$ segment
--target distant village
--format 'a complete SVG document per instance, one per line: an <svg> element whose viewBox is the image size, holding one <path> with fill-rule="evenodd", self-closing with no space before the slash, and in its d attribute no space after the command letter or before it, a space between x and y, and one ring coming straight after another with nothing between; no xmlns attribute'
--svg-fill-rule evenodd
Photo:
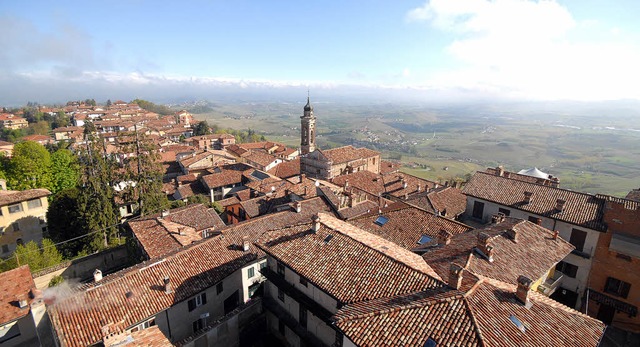
<svg viewBox="0 0 640 347"><path fill-rule="evenodd" d="M0 141L4 160L10 160L20 142L35 142L43 146L61 146L76 154L98 145L98 156L114 160L117 170L133 172L109 181L120 229L114 244L103 233L106 246L34 271L34 265L16 255L29 241L39 245L34 252L44 253L52 247L60 249L82 237L46 244L42 241L51 237L49 206L57 200L46 186L18 189L10 178L0 180L0 241L2 260L17 263L0 274L0 346L332 346L619 346L640 344L640 189L623 198L562 189L562 179L530 167L513 173L500 166L473 173L468 181L434 182L401 172L401 163L383 160L379 151L351 146L323 149L316 144L318 118L309 99L300 113L300 146L295 148L275 142L214 131L185 110L163 115L120 100L103 106L74 101L61 108L38 107L38 111L49 116L65 115L69 124L51 129L51 135L31 134L14 142ZM31 126L19 112L0 114L0 129L15 130ZM157 188L162 203L146 200L148 186ZM158 177L144 174L150 167L160 168ZM91 177L93 166L80 160Z"/></svg>

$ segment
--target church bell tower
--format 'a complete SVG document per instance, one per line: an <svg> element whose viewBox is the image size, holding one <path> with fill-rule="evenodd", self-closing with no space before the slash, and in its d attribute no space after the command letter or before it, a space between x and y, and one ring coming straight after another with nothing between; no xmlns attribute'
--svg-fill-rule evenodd
<svg viewBox="0 0 640 347"><path fill-rule="evenodd" d="M315 135L316 131L316 118L313 113L313 107L311 106L309 97L308 95L307 103L304 107L304 112L301 118L301 154L307 154L314 151L316 147Z"/></svg>

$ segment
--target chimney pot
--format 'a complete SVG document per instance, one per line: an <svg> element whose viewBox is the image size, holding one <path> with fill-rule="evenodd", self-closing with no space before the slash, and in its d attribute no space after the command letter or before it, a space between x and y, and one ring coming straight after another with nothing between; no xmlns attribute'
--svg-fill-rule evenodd
<svg viewBox="0 0 640 347"><path fill-rule="evenodd" d="M496 169L496 175L501 176L505 175L504 174L504 170L503 166L497 166Z"/></svg>
<svg viewBox="0 0 640 347"><path fill-rule="evenodd" d="M243 251L245 252L249 251L249 243L246 237L243 237L242 246Z"/></svg>
<svg viewBox="0 0 640 347"><path fill-rule="evenodd" d="M520 275L517 280L517 287L515 295L517 300L524 304L525 306L530 307L531 305L529 298L531 285L533 281L524 275Z"/></svg>
<svg viewBox="0 0 640 347"><path fill-rule="evenodd" d="M299 201L295 201L294 203L294 207L296 211L296 213L300 213L302 209L301 204Z"/></svg>
<svg viewBox="0 0 640 347"><path fill-rule="evenodd" d="M561 199L557 199L556 206L556 210L557 210L561 212L563 211L566 201L566 200Z"/></svg>
<svg viewBox="0 0 640 347"><path fill-rule="evenodd" d="M526 203L530 203L532 198L533 193L531 192L525 191L524 194L524 202Z"/></svg>
<svg viewBox="0 0 640 347"><path fill-rule="evenodd" d="M451 241L452 235L451 233L446 230L442 229L441 229L438 235L438 243L442 245L449 245Z"/></svg>
<svg viewBox="0 0 640 347"><path fill-rule="evenodd" d="M406 200L410 199L409 198L409 197L408 193L405 193L404 198Z"/></svg>
<svg viewBox="0 0 640 347"><path fill-rule="evenodd" d="M316 231L317 233L320 228L320 218L317 214L312 217L313 226L312 228L315 234Z"/></svg>
<svg viewBox="0 0 640 347"><path fill-rule="evenodd" d="M553 239L556 240L557 240L559 235L559 231L555 230L553 234Z"/></svg>
<svg viewBox="0 0 640 347"><path fill-rule="evenodd" d="M161 214L162 219L163 218L169 216L170 213L169 210L163 210Z"/></svg>
<svg viewBox="0 0 640 347"><path fill-rule="evenodd" d="M27 307L28 303L26 294L21 294L16 297L16 299L18 303L19 308L22 309Z"/></svg>
<svg viewBox="0 0 640 347"><path fill-rule="evenodd" d="M453 263L450 265L449 278L448 285L450 288L458 290L461 286L463 269L460 265Z"/></svg>
<svg viewBox="0 0 640 347"><path fill-rule="evenodd" d="M478 233L477 249L487 258L489 262L493 262L493 256L492 258L493 248L489 243L491 237L486 233L482 232Z"/></svg>
<svg viewBox="0 0 640 347"><path fill-rule="evenodd" d="M516 243L518 243L518 235L517 230L516 230L512 228L505 231L507 232L508 237Z"/></svg>
<svg viewBox="0 0 640 347"><path fill-rule="evenodd" d="M421 191L421 184L417 184L417 190L416 188L417 192L419 192Z"/></svg>
<svg viewBox="0 0 640 347"><path fill-rule="evenodd" d="M540 225L542 224L542 219L540 218L536 218L535 220L535 224Z"/></svg>
<svg viewBox="0 0 640 347"><path fill-rule="evenodd" d="M498 224L504 221L505 217L504 213L499 212L497 213L492 215L492 223L494 224Z"/></svg>
<svg viewBox="0 0 640 347"><path fill-rule="evenodd" d="M102 272L101 270L97 269L96 269L93 274L94 278L94 281L97 282L101 281L103 277Z"/></svg>
<svg viewBox="0 0 640 347"><path fill-rule="evenodd" d="M165 276L163 280L164 288L166 294L169 294L173 292L172 287L169 276Z"/></svg>

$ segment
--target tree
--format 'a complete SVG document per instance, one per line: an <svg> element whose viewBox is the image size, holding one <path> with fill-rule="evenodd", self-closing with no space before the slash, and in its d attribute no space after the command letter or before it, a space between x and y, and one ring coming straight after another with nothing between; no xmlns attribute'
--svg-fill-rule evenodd
<svg viewBox="0 0 640 347"><path fill-rule="evenodd" d="M43 239L42 246L39 246L36 242L31 241L24 245L18 245L15 252L12 257L7 260L3 267L3 271L27 264L33 273L42 269L56 265L62 262L63 258L52 241L48 239Z"/></svg>
<svg viewBox="0 0 640 347"><path fill-rule="evenodd" d="M55 194L65 189L76 187L80 174L80 168L78 162L77 156L67 149L59 149L51 155L51 167L52 177L51 190L53 194Z"/></svg>
<svg viewBox="0 0 640 347"><path fill-rule="evenodd" d="M18 143L14 146L13 155L9 162L7 173L8 183L12 189L21 190L37 188L51 188L51 158L49 153L44 146L36 142L28 141Z"/></svg>
<svg viewBox="0 0 640 347"><path fill-rule="evenodd" d="M211 130L206 120L205 120L198 122L194 127L194 135L197 136L206 135L211 134Z"/></svg>
<svg viewBox="0 0 640 347"><path fill-rule="evenodd" d="M50 204L47 212L48 232L53 241L57 243L75 238L86 234L86 226L82 218L83 214L79 205L80 190L76 187L63 190L54 195ZM60 246L60 250L66 258L72 258L82 251L87 240L81 238L77 240L64 243Z"/></svg>
<svg viewBox="0 0 640 347"><path fill-rule="evenodd" d="M59 110L53 118L51 122L51 127L54 129L60 127L65 127L69 125L70 123L70 119L68 115L62 110Z"/></svg>
<svg viewBox="0 0 640 347"><path fill-rule="evenodd" d="M89 253L100 250L115 242L117 237L119 218L114 200L114 194L113 185L115 180L114 173L117 167L115 161L106 154L104 142L91 131L92 124L88 122L85 126L85 134L86 146L80 148L80 162L82 166L80 183L79 187L78 208L81 218L85 223L83 229L85 233L96 232L89 237L84 249Z"/></svg>
<svg viewBox="0 0 640 347"><path fill-rule="evenodd" d="M46 121L37 121L37 122L29 124L29 128L31 133L34 134L43 135L47 135L51 129L49 123Z"/></svg>
<svg viewBox="0 0 640 347"><path fill-rule="evenodd" d="M109 98L106 103L106 107L108 108L112 106L112 102Z"/></svg>
<svg viewBox="0 0 640 347"><path fill-rule="evenodd" d="M160 156L157 146L150 139L136 131L133 135L125 133L121 136L130 137L134 139L129 145L124 145L119 149L125 154L135 154L123 163L123 169L119 181L124 182L134 182L126 185L129 192L124 192L123 196L129 200L133 199L137 199L139 204L139 211L141 215L157 212L170 206L166 195L162 189L162 184L163 170L160 161Z"/></svg>

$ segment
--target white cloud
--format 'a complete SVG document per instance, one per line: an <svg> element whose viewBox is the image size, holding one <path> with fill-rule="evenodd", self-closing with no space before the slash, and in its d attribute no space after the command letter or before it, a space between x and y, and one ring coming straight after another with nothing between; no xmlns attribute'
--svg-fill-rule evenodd
<svg viewBox="0 0 640 347"><path fill-rule="evenodd" d="M588 27L579 25L568 9L554 1L520 0L433 0L420 7L407 12L407 20L426 21L434 28L454 35L455 39L447 45L445 52L455 63L455 69L439 72L427 83L434 86L456 88L473 88L512 96L539 99L578 99L585 100L631 98L640 98L640 89L635 84L640 78L640 72L635 66L640 58L640 46L634 41L613 40L616 33L605 32L604 39L594 40L576 40L575 37L589 37L578 32Z"/></svg>

